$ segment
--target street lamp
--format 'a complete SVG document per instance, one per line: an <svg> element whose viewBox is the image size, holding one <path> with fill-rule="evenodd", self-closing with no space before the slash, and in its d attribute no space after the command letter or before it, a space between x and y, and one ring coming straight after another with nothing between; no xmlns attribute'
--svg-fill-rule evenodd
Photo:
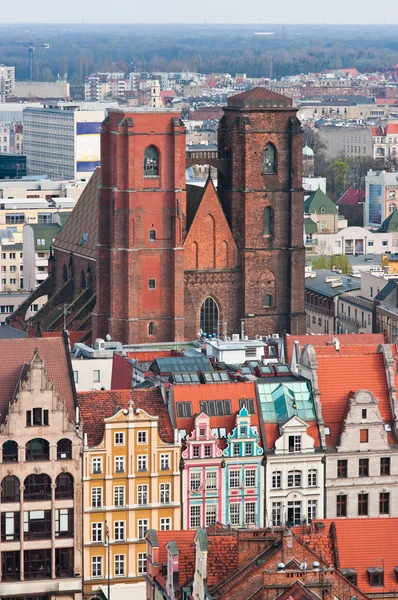
<svg viewBox="0 0 398 600"><path fill-rule="evenodd" d="M105 541L103 545L105 549L106 547L107 549L108 554L107 569L107 585L108 591L107 596L107 600L110 600L110 547L109 528L106 522L105 525Z"/></svg>

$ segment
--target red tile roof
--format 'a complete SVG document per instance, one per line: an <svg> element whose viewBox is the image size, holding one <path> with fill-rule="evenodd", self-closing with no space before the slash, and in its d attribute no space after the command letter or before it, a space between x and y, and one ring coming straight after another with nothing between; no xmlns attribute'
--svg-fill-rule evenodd
<svg viewBox="0 0 398 600"><path fill-rule="evenodd" d="M331 345L334 338L338 339L340 343L340 348L347 346L369 346L374 349L385 342L384 335L382 334L333 334L311 335L307 334L307 335L292 336L286 336L287 358L290 363L292 356L292 352L295 341L298 341L300 345L301 350L305 344L310 344L318 350L318 348L324 348L323 352L329 351L330 355L335 352L334 346Z"/></svg>
<svg viewBox="0 0 398 600"><path fill-rule="evenodd" d="M161 564L167 562L167 551L166 546L169 541L173 541L176 542L179 553L179 585L184 587L184 584L193 580L195 569L195 551L194 538L197 530L189 530L187 531L156 531L156 535L159 543L159 561Z"/></svg>
<svg viewBox="0 0 398 600"><path fill-rule="evenodd" d="M351 392L356 392L361 389L370 390L379 400L378 408L384 421L392 424L393 419L390 404L383 355L368 347L356 346L341 348L338 353L332 348L333 352L329 354L330 347L326 353L324 348L315 348L318 365L318 385L321 393L320 398L324 423L330 428L330 436L326 436L326 442L328 446L336 446L348 399ZM390 435L389 442L394 441Z"/></svg>
<svg viewBox="0 0 398 600"><path fill-rule="evenodd" d="M234 573L237 569L239 556L238 539L236 533L225 526L215 524L216 527L213 526L207 530L208 538L208 577L207 582L209 587L216 585Z"/></svg>
<svg viewBox="0 0 398 600"><path fill-rule="evenodd" d="M362 190L354 189L350 186L337 202L337 204L342 205L358 205L359 202L364 200L366 193Z"/></svg>
<svg viewBox="0 0 398 600"><path fill-rule="evenodd" d="M133 403L133 407L140 408L150 415L159 417L159 424L158 428L160 437L164 442L172 443L174 439L173 430L167 410L163 400L160 388L136 390L100 390L78 393L78 402L80 410L80 417L83 424L83 432L87 433L89 446L96 446L102 441L104 430L104 419L112 416L118 408L128 408L130 399Z"/></svg>
<svg viewBox="0 0 398 600"><path fill-rule="evenodd" d="M352 568L356 570L358 577L358 587L365 593L393 593L398 587L394 569L398 564L398 518L382 518L350 519L322 520L328 533L332 521L335 526L335 543L338 559L338 569ZM366 568L373 567L382 568L384 562L384 587L370 587Z"/></svg>
<svg viewBox="0 0 398 600"><path fill-rule="evenodd" d="M232 96L233 99L242 100L282 100L280 99L286 100L286 96L282 95L267 88L263 87L256 87Z"/></svg>
<svg viewBox="0 0 398 600"><path fill-rule="evenodd" d="M73 387L69 365L69 360L65 343L62 337L45 339L39 338L0 339L0 411L1 415L0 422L4 422L16 385L24 363L29 363L32 359L37 348L44 363L45 370L49 379L54 382L56 392L64 403L71 419L75 420L75 404Z"/></svg>
<svg viewBox="0 0 398 600"><path fill-rule="evenodd" d="M277 600L319 600L319 596L318 596L309 589L305 587L300 581L295 581L292 585L285 590L281 595L277 596Z"/></svg>
<svg viewBox="0 0 398 600"><path fill-rule="evenodd" d="M255 382L237 382L235 383L204 384L184 385L174 385L172 395L174 403L174 410L176 417L176 425L178 429L184 429L188 431L192 431L194 426L194 416L201 412L200 403L207 400L230 400L231 404L232 414L227 416L210 416L210 427L218 428L223 427L229 432L235 427L236 415L240 409L240 398L254 399L256 414L251 415L251 425L256 426L260 432L259 420L257 412ZM192 417L183 418L177 417L176 402L190 401L192 404Z"/></svg>

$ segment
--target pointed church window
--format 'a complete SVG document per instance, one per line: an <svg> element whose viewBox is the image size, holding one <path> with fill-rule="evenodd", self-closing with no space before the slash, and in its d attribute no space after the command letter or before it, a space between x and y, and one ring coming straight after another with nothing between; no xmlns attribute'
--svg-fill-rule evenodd
<svg viewBox="0 0 398 600"><path fill-rule="evenodd" d="M265 146L263 153L263 174L271 174L276 173L276 150L273 144L269 143Z"/></svg>
<svg viewBox="0 0 398 600"><path fill-rule="evenodd" d="M155 324L153 322L150 322L148 326L148 335L152 336L153 334L154 336L154 332Z"/></svg>
<svg viewBox="0 0 398 600"><path fill-rule="evenodd" d="M264 208L263 217L263 235L272 235L273 218L272 209L270 206L268 206Z"/></svg>
<svg viewBox="0 0 398 600"><path fill-rule="evenodd" d="M200 310L200 328L202 332L209 336L215 335L218 336L219 324L219 310L217 304L212 297L207 297L203 303Z"/></svg>
<svg viewBox="0 0 398 600"><path fill-rule="evenodd" d="M157 149L153 146L149 146L144 153L144 177L157 177L159 174L159 157Z"/></svg>

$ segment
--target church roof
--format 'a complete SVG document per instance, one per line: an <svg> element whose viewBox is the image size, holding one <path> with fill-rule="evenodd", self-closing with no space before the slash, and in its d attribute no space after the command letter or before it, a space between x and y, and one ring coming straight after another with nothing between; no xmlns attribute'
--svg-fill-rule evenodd
<svg viewBox="0 0 398 600"><path fill-rule="evenodd" d="M228 107L245 108L279 108L292 107L292 99L270 90L264 87L256 87L235 95L228 98Z"/></svg>
<svg viewBox="0 0 398 600"><path fill-rule="evenodd" d="M92 259L96 259L96 249L98 237L98 193L100 181L100 168L97 168L90 179L63 228L56 238L53 244L53 248L72 252Z"/></svg>
<svg viewBox="0 0 398 600"><path fill-rule="evenodd" d="M311 194L305 201L304 205L305 213L308 214L318 214L322 212L326 214L333 214L339 212L334 202L319 188Z"/></svg>
<svg viewBox="0 0 398 600"><path fill-rule="evenodd" d="M394 210L384 221L381 226L381 232L396 232L398 229L398 211Z"/></svg>

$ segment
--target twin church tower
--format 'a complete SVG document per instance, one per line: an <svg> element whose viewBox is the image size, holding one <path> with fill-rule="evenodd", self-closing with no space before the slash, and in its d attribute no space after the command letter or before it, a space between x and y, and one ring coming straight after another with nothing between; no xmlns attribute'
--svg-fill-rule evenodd
<svg viewBox="0 0 398 600"><path fill-rule="evenodd" d="M248 337L286 331L296 335L305 332L302 161L302 137L300 125L290 99L264 88L256 88L229 98L218 128L218 152L187 153L184 127L178 114L165 109L124 111L112 109L102 126L101 151L101 181L99 193L98 240L96 267L97 298L92 321L93 339L110 334L113 339L126 343L166 342L197 338L199 331L212 335L240 333L242 320ZM217 190L209 179L204 187L186 185L186 167L197 162L215 166L218 170Z"/></svg>

